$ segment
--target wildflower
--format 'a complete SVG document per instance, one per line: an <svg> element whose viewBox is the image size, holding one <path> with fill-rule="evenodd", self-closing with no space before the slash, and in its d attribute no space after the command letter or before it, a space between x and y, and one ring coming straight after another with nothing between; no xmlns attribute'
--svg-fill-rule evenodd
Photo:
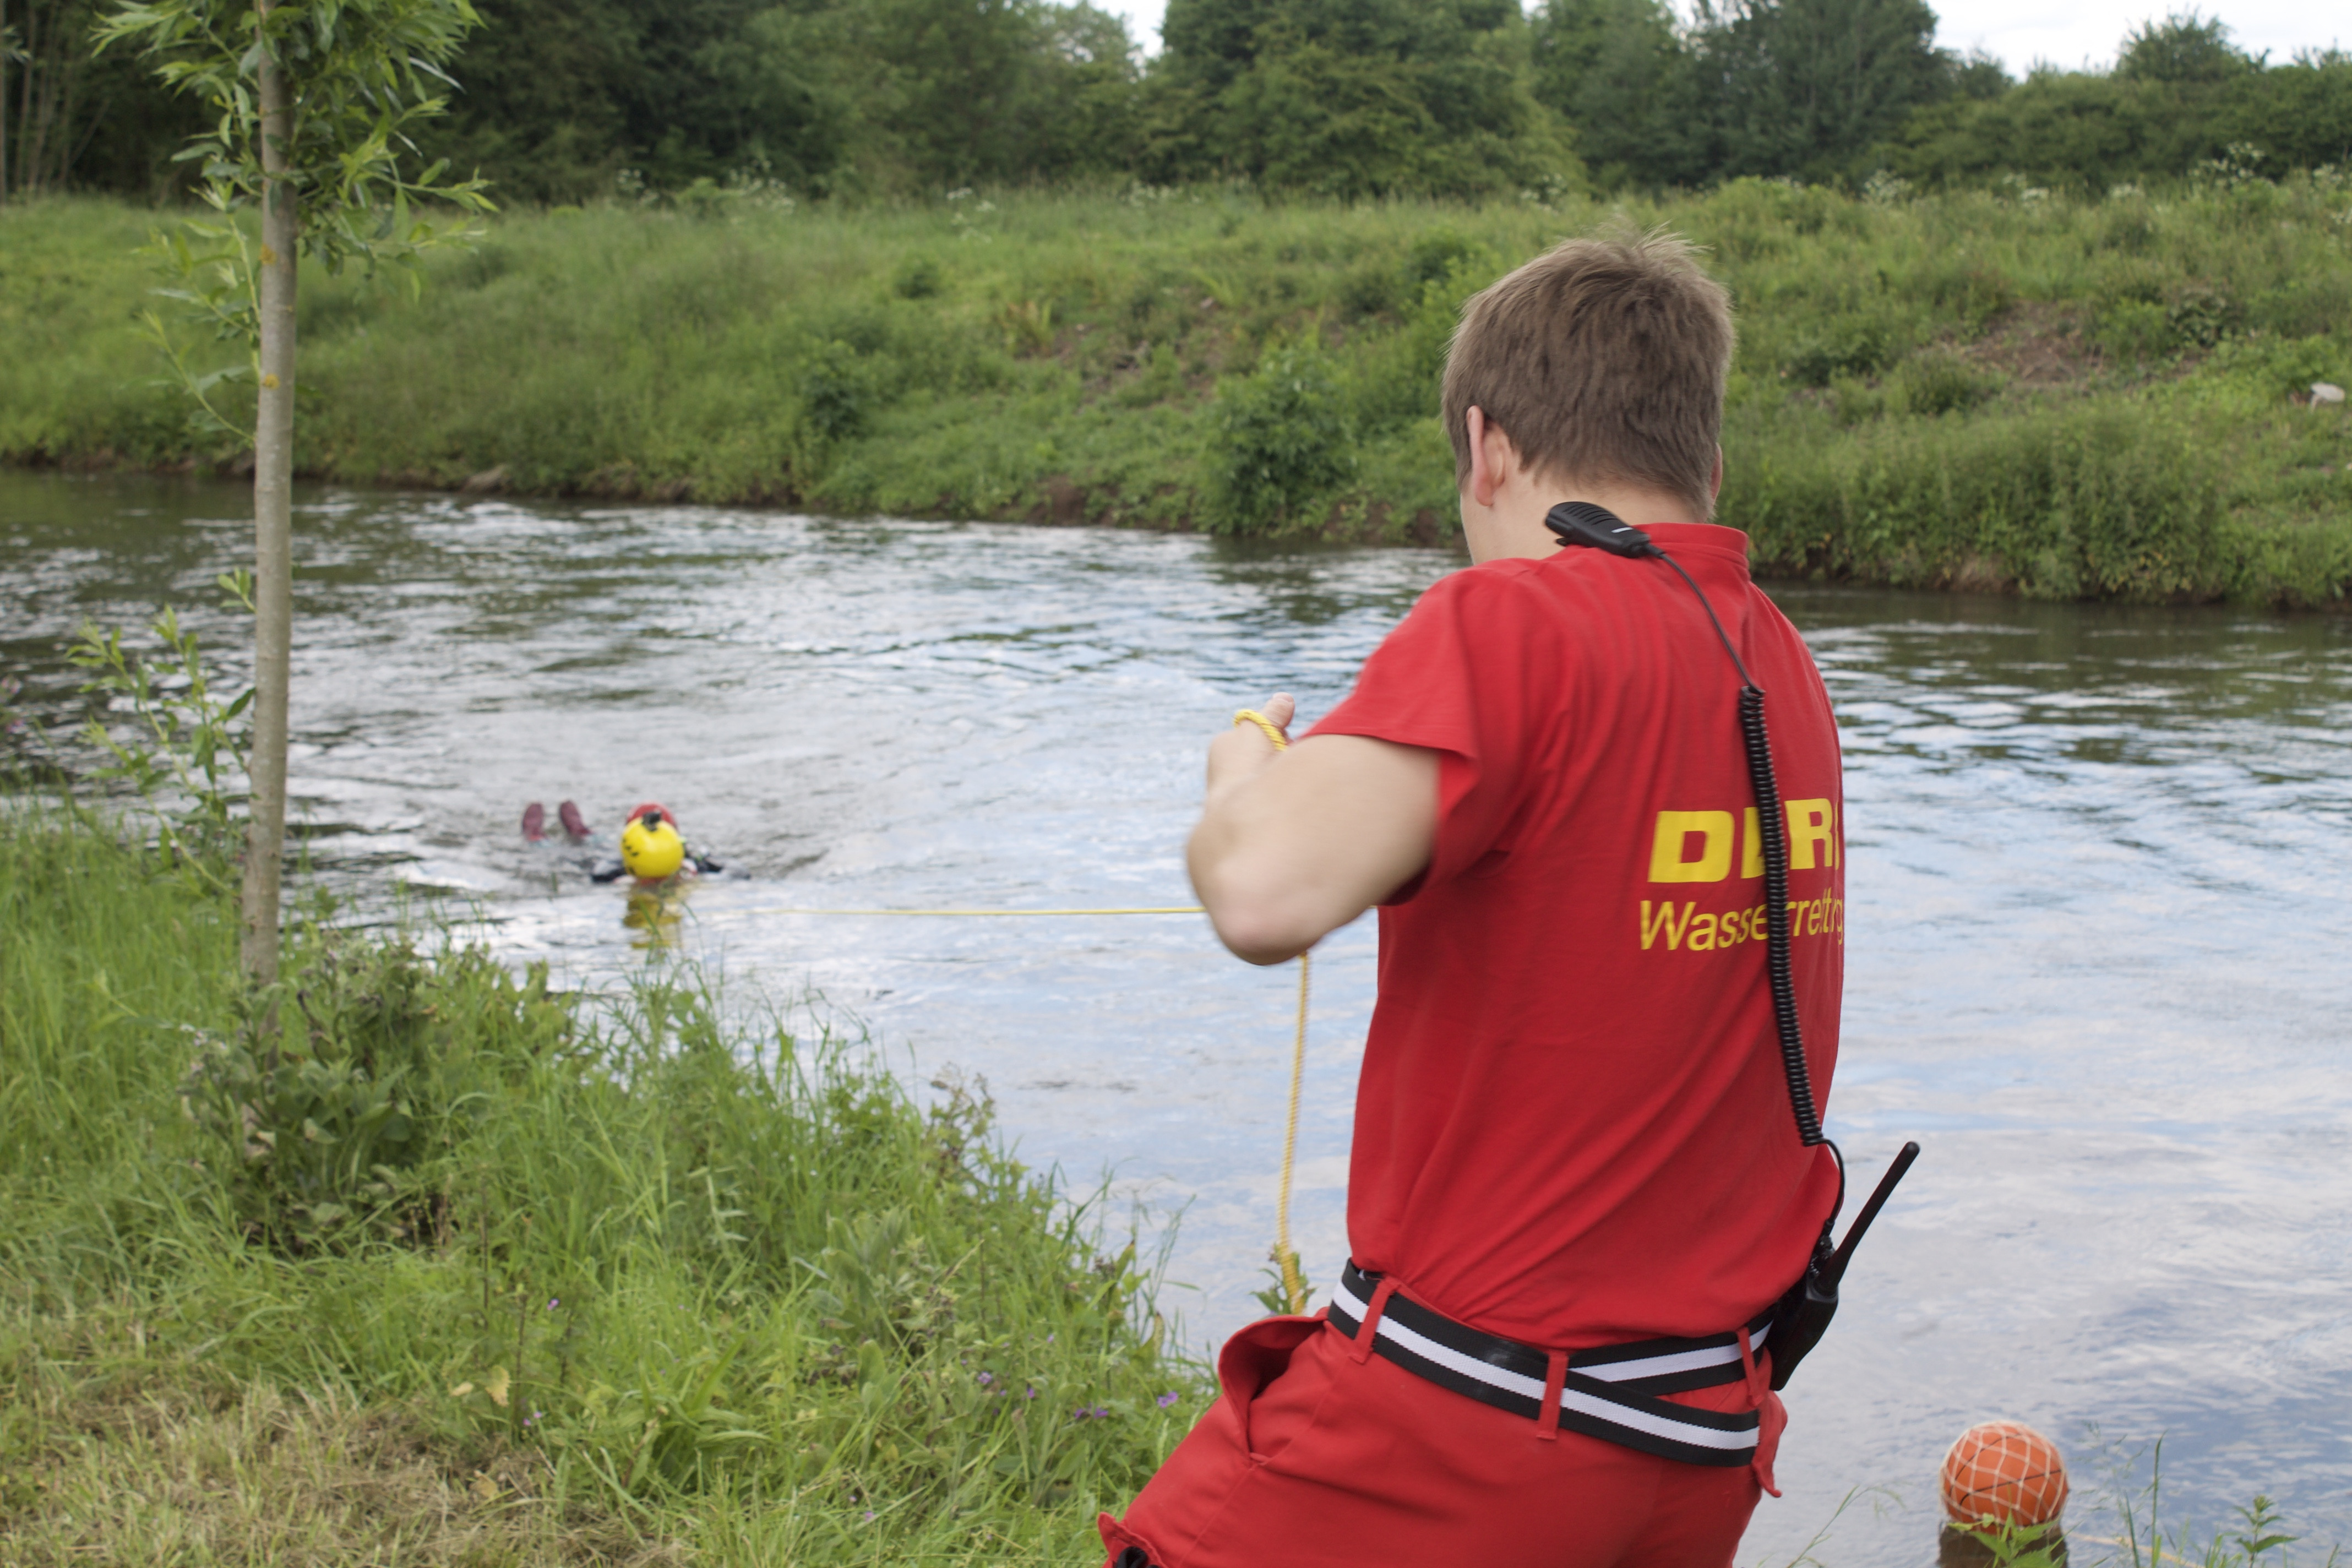
<svg viewBox="0 0 2352 1568"><path fill-rule="evenodd" d="M863 1512L863 1521L869 1523L875 1521L877 1515L874 1510L868 1510Z"/></svg>
<svg viewBox="0 0 2352 1568"><path fill-rule="evenodd" d="M977 1382L983 1386L991 1385L995 1381L990 1372L983 1370L977 1374Z"/></svg>
<svg viewBox="0 0 2352 1568"><path fill-rule="evenodd" d="M1024 1388L1024 1398L1034 1399L1037 1395L1037 1392L1033 1386Z"/></svg>
<svg viewBox="0 0 2352 1568"><path fill-rule="evenodd" d="M1177 1402L1179 1395L1178 1392L1171 1390L1156 1397L1156 1403L1159 1407L1164 1409L1169 1407Z"/></svg>

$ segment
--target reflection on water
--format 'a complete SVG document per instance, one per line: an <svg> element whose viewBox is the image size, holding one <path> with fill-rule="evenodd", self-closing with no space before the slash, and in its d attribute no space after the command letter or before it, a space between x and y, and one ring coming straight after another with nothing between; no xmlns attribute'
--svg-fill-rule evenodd
<svg viewBox="0 0 2352 1568"><path fill-rule="evenodd" d="M621 925L637 934L629 945L642 952L667 951L680 946L686 915L686 897L690 886L630 889L625 894L625 910Z"/></svg>
<svg viewBox="0 0 2352 1568"><path fill-rule="evenodd" d="M919 921L778 913L778 909L1189 903L1180 857L1206 736L1276 685L1318 713L1449 556L1422 552L1234 552L1202 540L1070 530L823 521L690 509L537 506L335 493L311 496L302 514L294 784L331 875L457 890L481 903L499 944L596 986L681 954L782 997L811 985L927 1077L951 1064L985 1075L1026 1155L1184 1213L1174 1299L1198 1339L1242 1320L1270 1237L1294 977L1223 958L1196 917ZM1849 752L1852 928L1846 1052L1829 1122L1865 1178L1914 1134L1927 1152L1860 1258L1837 1329L1792 1389L1780 1501L1764 1505L1742 1560L1787 1561L1856 1483L1892 1486L1904 1510L1847 1510L1822 1554L1832 1563L1926 1562L1933 1553L1934 1467L1953 1435L1983 1415L2022 1418L2068 1443L2083 1495L2098 1480L2085 1424L2125 1440L2165 1435L2166 1496L2203 1521L2263 1488L2311 1538L2352 1537L2352 1082L2346 1072L2352 922L2337 887L2352 857L2352 636L2343 623L2205 609L2085 607L1801 587L1780 595L1824 664ZM71 689L54 650L83 616L127 623L161 602L202 610L246 538L236 492L190 485L0 476L0 569L11 585L0 665L53 704ZM1368 922L1319 949L1297 1229L1311 1277L1328 1284L1344 1255L1341 1205L1354 1072L1373 979ZM729 871L654 908L587 882L578 850L520 839L522 804L569 796L608 839L628 805L658 799ZM223 646L238 631L209 610L196 617Z"/></svg>

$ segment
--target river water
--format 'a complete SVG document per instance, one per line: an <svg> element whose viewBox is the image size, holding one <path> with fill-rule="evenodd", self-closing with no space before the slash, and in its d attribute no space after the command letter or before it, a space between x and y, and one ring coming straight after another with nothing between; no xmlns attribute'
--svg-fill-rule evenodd
<svg viewBox="0 0 2352 1568"><path fill-rule="evenodd" d="M748 995L864 1025L919 1086L950 1068L983 1077L1024 1157L1088 1185L1109 1173L1112 1214L1181 1215L1167 1299L1198 1343L1247 1318L1271 1230L1297 970L1256 971L1223 955L1198 916L922 920L779 912L814 908L1187 905L1181 856L1207 736L1277 686L1319 714L1425 584L1460 563L1442 552L1242 551L1195 537L312 490L299 507L294 788L320 867L378 900L404 885L467 897L499 948L602 989L648 965L699 960ZM1927 1151L1861 1257L1836 1331L1791 1390L1780 1500L1760 1509L1741 1562L1784 1564L1825 1524L1829 1564L1932 1561L1935 1464L1961 1426L1995 1414L2032 1422L2068 1447L2084 1496L2111 1462L2162 1436L2166 1509L2210 1526L2266 1489L2310 1540L2352 1542L2352 625L2220 609L2093 606L1791 585L1777 594L1820 658L1840 717L1849 769L1850 969L1843 1057L1828 1122L1866 1184L1906 1136ZM0 668L54 711L71 689L56 648L84 617L129 625L166 602L192 614L234 669L239 631L209 584L248 550L242 493L197 482L0 474ZM1375 942L1366 921L1317 952L1296 1224L1309 1276L1328 1285L1344 1257L1343 1192L1353 1080L1371 996ZM563 851L521 841L522 805L571 797L608 837L635 802L661 800L727 871L696 887L662 942Z"/></svg>

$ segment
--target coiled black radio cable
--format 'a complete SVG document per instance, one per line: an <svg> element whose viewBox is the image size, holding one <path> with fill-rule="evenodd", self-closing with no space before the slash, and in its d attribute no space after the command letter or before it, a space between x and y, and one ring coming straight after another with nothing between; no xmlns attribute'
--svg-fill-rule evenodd
<svg viewBox="0 0 2352 1568"><path fill-rule="evenodd" d="M1750 677L1709 601L1690 574L1642 532L1595 504L1571 501L1553 507L1544 521L1564 543L1591 546L1620 556L1660 559L1682 576L1696 596L1741 679L1738 716L1758 812L1767 908L1767 970L1779 1042L1792 1110L1803 1146L1828 1145L1838 1163L1839 1193L1804 1272L1776 1302L1766 1337L1772 1364L1770 1387L1784 1388L1799 1364L1820 1341L1838 1310L1842 1280L1862 1237L1920 1152L1916 1142L1905 1142L1840 1246L1832 1246L1833 1228L1846 1197L1843 1153L1822 1132L1810 1079L1794 993L1787 889L1787 829L1773 769L1764 713L1764 692Z"/></svg>
<svg viewBox="0 0 2352 1568"><path fill-rule="evenodd" d="M1801 1143L1808 1148L1826 1142L1811 1084L1793 982L1788 898L1787 826L1777 787L1764 712L1765 693L1750 677L1706 595L1688 573L1642 532L1595 504L1570 500L1550 510L1545 524L1567 544L1589 545L1620 556L1662 560L1689 584L1741 679L1738 716L1758 815L1766 900L1768 979L1788 1090Z"/></svg>

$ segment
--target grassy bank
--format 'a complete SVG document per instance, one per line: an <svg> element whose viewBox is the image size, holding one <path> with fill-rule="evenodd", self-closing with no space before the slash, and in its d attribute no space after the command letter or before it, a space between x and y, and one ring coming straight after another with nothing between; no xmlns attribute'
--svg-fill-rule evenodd
<svg viewBox="0 0 2352 1568"><path fill-rule="evenodd" d="M1436 372L1459 300L1513 263L1610 215L1572 200L1487 206L1267 205L1234 192L1105 194L961 196L932 205L837 211L710 196L695 211L619 205L502 216L477 252L442 260L420 301L319 276L304 281L302 468L348 480L540 493L776 502L835 510L1435 540L1450 529L1451 459L1433 413ZM1905 584L2007 588L2055 596L2211 597L2341 606L2352 584L2352 432L2342 407L2307 409L2294 396L2315 380L2352 384L2352 192L2328 176L2073 200L2030 190L1869 200L1760 181L1624 209L1637 224L1668 223L1706 246L1740 301L1743 337L1729 405L1725 520L1750 530L1768 570ZM0 348L15 369L0 394L0 458L21 462L169 464L226 456L190 428L132 322L153 276L132 254L154 216L100 202L46 202L0 214Z"/></svg>
<svg viewBox="0 0 2352 1568"><path fill-rule="evenodd" d="M239 1016L232 912L206 879L72 823L17 810L0 818L0 1563L1067 1563L1084 1561L1097 1508L1118 1507L1202 1406L1198 1373L1160 1353L1137 1258L992 1141L984 1100L955 1092L924 1110L854 1048L779 1031L747 1040L690 991L651 987L592 1021L583 1007L475 953L306 931L274 1058Z"/></svg>

